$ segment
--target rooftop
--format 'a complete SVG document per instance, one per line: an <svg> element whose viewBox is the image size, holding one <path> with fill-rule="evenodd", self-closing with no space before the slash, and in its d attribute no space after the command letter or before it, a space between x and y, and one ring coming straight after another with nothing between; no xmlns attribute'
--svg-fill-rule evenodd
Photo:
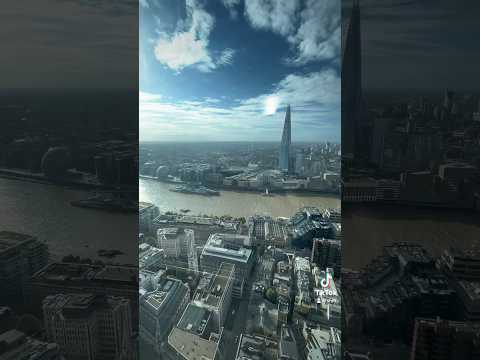
<svg viewBox="0 0 480 360"><path fill-rule="evenodd" d="M25 334L17 330L11 330L0 334L0 359L4 360L33 359L42 358L48 354L53 356L53 352L58 352L59 350L57 344L43 342L29 337L26 337Z"/></svg>
<svg viewBox="0 0 480 360"><path fill-rule="evenodd" d="M33 276L32 282L64 282L74 286L86 281L93 284L93 282L98 284L99 282L132 285L138 281L138 272L137 268L131 266L111 265L101 266L103 265L94 265L71 263L51 263Z"/></svg>
<svg viewBox="0 0 480 360"><path fill-rule="evenodd" d="M203 250L203 255L218 256L235 261L247 263L249 260L252 253L252 249L245 248L241 245L233 243L227 240L226 234L222 234L214 233L216 234L211 234Z"/></svg>
<svg viewBox="0 0 480 360"><path fill-rule="evenodd" d="M234 269L234 265L227 263L222 263L219 269L216 274L212 274L208 273L201 278L198 286L197 291L194 296L194 301L198 301L203 303L209 306L216 307L218 306L224 296L225 289L229 281L233 276Z"/></svg>
<svg viewBox="0 0 480 360"><path fill-rule="evenodd" d="M174 326L168 338L168 341L171 346L187 360L214 360L217 352L218 344L218 340L210 339L205 339Z"/></svg>
<svg viewBox="0 0 480 360"><path fill-rule="evenodd" d="M188 332L197 335L201 336L205 334L206 329L211 317L211 311L203 307L198 306L190 302L185 310L180 320L177 325L177 328Z"/></svg>

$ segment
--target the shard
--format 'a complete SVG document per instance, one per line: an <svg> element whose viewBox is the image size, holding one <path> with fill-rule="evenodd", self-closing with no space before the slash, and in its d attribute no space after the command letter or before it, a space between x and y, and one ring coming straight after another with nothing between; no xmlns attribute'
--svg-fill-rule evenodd
<svg viewBox="0 0 480 360"><path fill-rule="evenodd" d="M360 127L362 107L361 45L360 12L360 8L358 0L354 0L353 5L352 12L345 29L342 50L342 68L341 72L342 96L341 112L342 116L342 152L344 156L355 158L356 151L360 145L358 142L358 135Z"/></svg>
<svg viewBox="0 0 480 360"><path fill-rule="evenodd" d="M279 161L279 169L288 173L290 169L289 165L290 163L290 156L291 134L291 114L290 105L288 105L286 113L284 125L281 142L280 148Z"/></svg>

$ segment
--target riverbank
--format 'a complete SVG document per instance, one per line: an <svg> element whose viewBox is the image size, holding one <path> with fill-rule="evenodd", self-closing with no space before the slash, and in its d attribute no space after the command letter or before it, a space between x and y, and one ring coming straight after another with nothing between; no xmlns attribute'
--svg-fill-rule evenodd
<svg viewBox="0 0 480 360"><path fill-rule="evenodd" d="M69 188L81 190L94 190L111 191L118 190L116 187L99 183L93 180L94 176L92 175L92 179L86 179L82 177L82 179L69 178L65 178L53 180L45 177L43 173L33 173L20 169L12 169L0 168L0 178L23 181L47 185L67 187ZM134 191L133 187L130 187L124 191ZM78 176L84 176L86 175L82 173L78 173Z"/></svg>
<svg viewBox="0 0 480 360"><path fill-rule="evenodd" d="M269 195L299 194L312 195L339 197L341 193L333 191L320 191L305 189L292 189L288 190L284 189L272 189L268 188ZM215 190L220 190L236 192L242 192L263 195L265 194L265 188L261 189L246 188L242 187L234 186L229 186L214 184L206 184L205 186ZM139 179L145 180L154 181L167 184L187 184L186 182L176 181L172 181L164 179L160 179L156 177L143 175L139 175Z"/></svg>

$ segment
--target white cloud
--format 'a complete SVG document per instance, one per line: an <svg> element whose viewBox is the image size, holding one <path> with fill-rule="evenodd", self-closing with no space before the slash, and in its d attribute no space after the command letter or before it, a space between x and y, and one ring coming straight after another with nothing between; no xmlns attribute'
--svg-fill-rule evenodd
<svg viewBox="0 0 480 360"><path fill-rule="evenodd" d="M175 34L171 39L164 38L159 39L154 50L156 59L163 64L176 71L182 70L184 68L196 64L198 68L207 71L215 67L215 66L206 48L206 41L201 39L195 40L195 34L189 32Z"/></svg>
<svg viewBox="0 0 480 360"><path fill-rule="evenodd" d="M296 14L300 6L300 0L245 0L245 15L253 27L261 29L269 29L281 35L286 36L290 35L295 29L295 25L297 17Z"/></svg>
<svg viewBox="0 0 480 360"><path fill-rule="evenodd" d="M223 50L217 62L218 65L231 64L232 64L235 52L235 50L228 48L224 50Z"/></svg>
<svg viewBox="0 0 480 360"><path fill-rule="evenodd" d="M160 97L156 99L152 94L140 98L140 141L165 140L197 140L201 138L205 140L278 140L281 135L285 105L292 104L292 130L294 140L338 140L340 132L339 106L340 102L340 80L335 71L327 70L304 75L290 74L274 86L272 91L255 97L238 101L232 105L218 99L205 98L201 100L176 102L171 102Z"/></svg>
<svg viewBox="0 0 480 360"><path fill-rule="evenodd" d="M148 1L146 0L139 0L139 4L143 7L145 8L149 8L150 7Z"/></svg>
<svg viewBox="0 0 480 360"><path fill-rule="evenodd" d="M223 5L228 9L230 16L232 19L236 19L238 15L238 10L237 12L236 6L240 4L241 0L222 0Z"/></svg>
<svg viewBox="0 0 480 360"><path fill-rule="evenodd" d="M297 47L298 55L291 61L298 64L304 64L313 60L319 60L334 59L340 55L341 30L340 7L340 1L336 0L325 0L321 1L313 0L307 0L305 8L301 11L301 23L295 35L289 37L289 41Z"/></svg>
<svg viewBox="0 0 480 360"><path fill-rule="evenodd" d="M209 36L214 27L215 21L214 17L207 12L194 0L186 0L187 19L179 21L177 25L178 31L172 34L161 33L159 38L155 44L154 51L156 59L161 63L178 72L187 67L194 66L199 70L203 72L208 72L213 70L219 66L229 64L233 61L234 50L228 48L222 51L217 59L213 58L209 49Z"/></svg>
<svg viewBox="0 0 480 360"><path fill-rule="evenodd" d="M140 103L145 102L154 101L158 101L162 99L163 97L163 96L159 94L155 94L139 91L139 101Z"/></svg>
<svg viewBox="0 0 480 360"><path fill-rule="evenodd" d="M302 10L299 0L245 0L245 15L254 28L270 30L285 37L288 42L295 50L295 55L288 62L294 65L302 65L312 61L334 59L340 55L341 23L340 17L341 13L339 0L306 0Z"/></svg>

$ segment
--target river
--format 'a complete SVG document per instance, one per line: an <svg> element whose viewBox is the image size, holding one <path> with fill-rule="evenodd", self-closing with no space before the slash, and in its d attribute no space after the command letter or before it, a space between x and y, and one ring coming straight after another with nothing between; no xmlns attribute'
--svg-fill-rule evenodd
<svg viewBox="0 0 480 360"><path fill-rule="evenodd" d="M361 269L375 257L381 254L383 246L395 242L408 242L422 245L434 257L440 256L444 250L451 246L455 246L461 249L480 249L480 213L451 209L445 209L383 205L372 205L368 206L348 204L342 207L343 238L342 249L342 263L344 267L355 269Z"/></svg>
<svg viewBox="0 0 480 360"><path fill-rule="evenodd" d="M321 208L340 208L340 199L332 195L318 195L294 193L281 194L277 194L267 197L255 192L232 191L220 190L221 196L206 196L173 192L168 190L174 185L147 179L139 179L139 197L140 201L150 202L159 207L160 211L179 211L182 209L187 209L191 210L192 214L223 215L227 214L236 217L246 217L256 214L264 214L271 215L275 217L281 216L288 217L292 215L300 208L304 206L313 206Z"/></svg>
<svg viewBox="0 0 480 360"><path fill-rule="evenodd" d="M47 242L51 256L55 261L69 254L96 259L102 259L97 256L97 251L101 249L117 249L125 253L116 257L113 261L120 263L136 264L138 260L137 236L138 218L137 214L121 214L81 208L71 206L69 201L82 199L89 196L88 192L69 188L32 182L0 178L0 230L5 230L23 233L35 236L40 240Z"/></svg>

